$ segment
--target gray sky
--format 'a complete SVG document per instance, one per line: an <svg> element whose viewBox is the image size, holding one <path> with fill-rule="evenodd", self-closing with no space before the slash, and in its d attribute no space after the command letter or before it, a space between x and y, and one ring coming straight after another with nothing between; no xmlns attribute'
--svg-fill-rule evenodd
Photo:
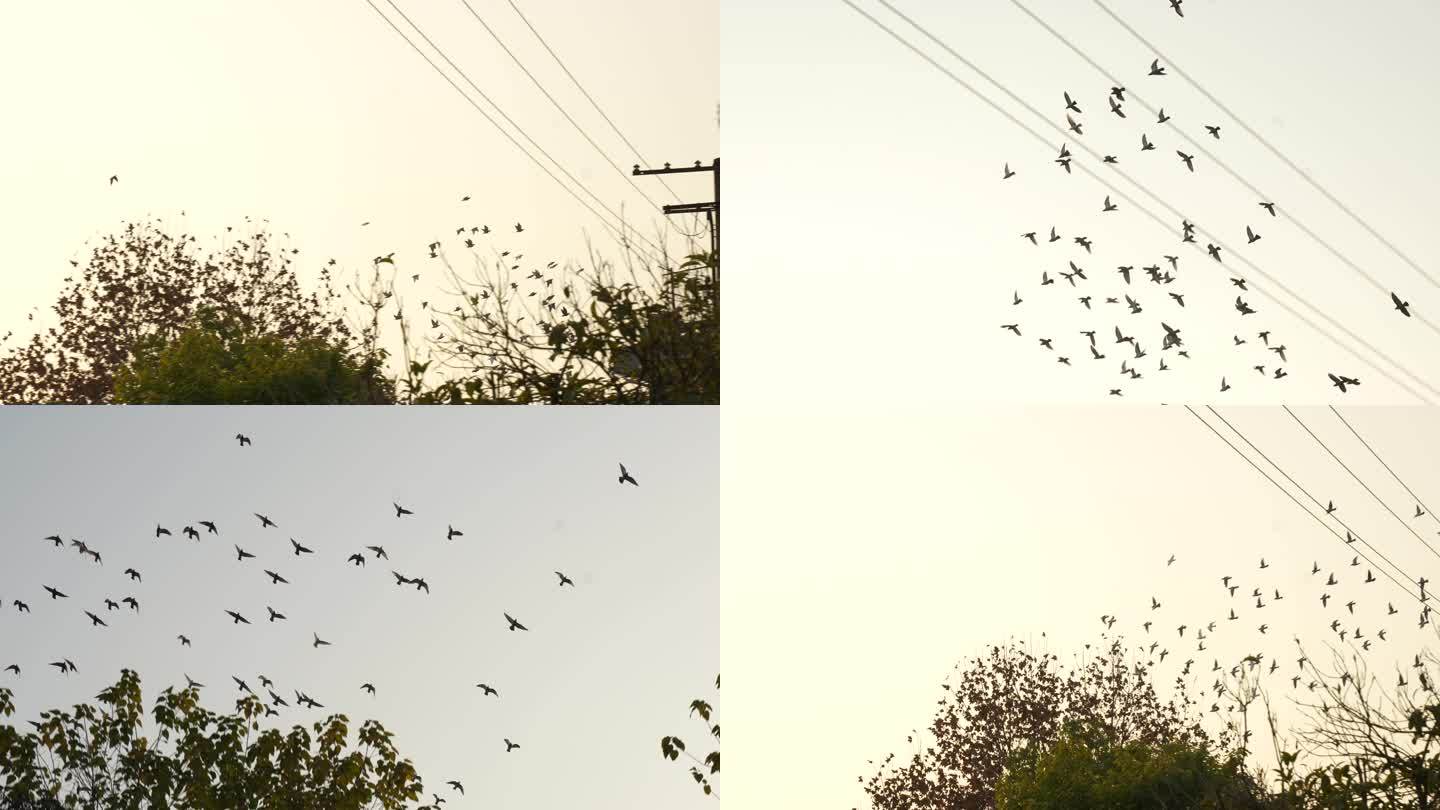
<svg viewBox="0 0 1440 810"><path fill-rule="evenodd" d="M942 682L957 662L1013 637L1047 647L1065 660L1100 638L1102 613L1120 618L1113 631L1134 642L1157 640L1171 652L1155 673L1161 688L1192 658L1199 687L1212 685L1212 660L1228 664L1253 651L1280 659L1281 669L1266 681L1284 703L1295 671L1294 635L1319 659L1335 618L1373 638L1381 627L1389 628L1366 659L1385 684L1394 684L1393 660L1409 661L1420 640L1416 605L1376 570L1377 583L1362 584L1368 565L1349 566L1355 552L1324 530L1181 407L919 407L892 409L848 405L816 410L728 408L723 481L726 509L722 639L728 670L728 801L759 807L866 807L857 777L890 752L909 756L905 735L930 724ZM1317 498L1337 505L1336 516L1412 575L1440 581L1440 560L1372 499L1280 408L1223 407L1218 411ZM1431 408L1342 408L1340 412L1429 507L1440 505L1440 424ZM1295 407L1295 414L1431 545L1440 548L1434 517L1411 520L1415 504L1328 409ZM1194 627L1217 621L1203 654L1195 649ZM1220 581L1228 573L1241 588L1232 600ZM1246 598L1256 586L1265 588L1265 608ZM1225 426L1201 408L1200 414L1228 434ZM1338 586L1318 587L1333 570ZM1387 619L1387 601L1401 612ZM1353 618L1342 603L1357 602Z"/></svg>
<svg viewBox="0 0 1440 810"><path fill-rule="evenodd" d="M1218 398L1222 375L1232 387L1222 402L1326 402L1338 397L1325 375L1332 370L1362 379L1362 387L1339 399L1353 404L1418 402L1375 369L1341 351L1257 293L1245 297L1258 313L1242 317L1233 307L1235 290L1203 250L1209 229L1227 245L1225 269L1239 270L1258 289L1266 284L1232 254L1243 256L1439 389L1433 362L1440 335L1419 321L1424 315L1440 326L1440 291L1370 236L1176 75L1147 77L1153 55L1089 0L1020 0L1135 93L1173 117L1163 128L1132 99L1123 122L1106 109L1110 83L1008 0L963 3L907 0L892 3L1064 129L1064 90L1078 99L1085 136L1067 140L1078 164L1092 165L1112 186L1056 167L1053 152L838 0L785 3L735 0L722 8L726 144L736 169L728 180L730 257L755 271L733 279L728 290L768 331L727 347L727 363L757 369L728 391L814 390L853 370L883 368L915 400L1094 400L1114 386L1148 402ZM1187 0L1182 21L1164 0L1103 0L1115 12L1437 279L1440 263L1426 217L1440 172L1427 155L1440 103L1433 89L1440 8L1420 0L1227 3ZM873 0L855 1L1057 144L1061 137ZM1119 378L1120 346L1093 362L1079 330L1136 332L1151 355L1139 363L1145 379L1127 382ZM1179 256L1178 281L1164 289L1138 278L1131 290L1145 309L1136 317L1100 302L1123 293L1116 266L1165 264L1165 254ZM1119 157L1120 166L1200 226L1199 251L1179 250L1179 220L1082 152L1076 142ZM827 336L801 363L761 364L775 346L814 344L812 324L792 315L797 301L855 325ZM1415 307L1412 320L1286 218L1293 215ZM1157 372L1161 319L1181 328L1193 358ZM1282 216L1273 219L1258 207L1256 197L1183 139L1202 144L1275 201ZM1262 328L1289 348L1286 380L1261 379L1252 365L1277 363L1255 337ZM1130 193L1164 218L1168 231L1115 195L1120 211L1101 214L1102 199L1117 191ZM1058 274L1071 258L1088 271L1089 287L1074 291ZM846 392L856 400L891 399L895 386L870 384ZM1194 175L1184 170L1175 150L1197 155ZM998 327L1018 320L1025 335L1018 339ZM1087 234L1095 248L1089 255L1070 240ZM1043 237L1054 224L1065 240L1048 246ZM1142 131L1158 145L1151 153L1138 151ZM1394 372L1434 402L1440 395ZM1056 340L1053 356L1036 343L1044 335ZM1210 139L1202 125L1221 125L1221 140ZM1165 292L1187 293L1183 311ZM1246 225L1263 240L1245 245ZM1039 248L1019 237L1038 230ZM1093 313L1075 298L1092 293ZM1041 289L1042 269L1058 282ZM1001 183L1006 162L1018 175ZM1234 351L1234 334L1250 341Z"/></svg>
<svg viewBox="0 0 1440 810"><path fill-rule="evenodd" d="M142 675L147 697L189 675L205 684L205 704L221 711L233 705L235 674L259 689L258 674L271 677L288 700L298 688L327 706L321 710L280 709L283 725L314 722L335 711L383 722L435 791L449 778L464 782L468 794L448 797L460 807L709 807L681 765L660 759L659 737L678 733L703 755L704 726L686 714L692 698L718 699L713 682L719 669L718 414L713 408L421 409L11 408L0 411L0 503L8 517L0 577L0 656L22 667L22 677L0 674L0 683L15 690L22 723L44 709L86 701L128 666ZM81 539L102 554L103 566L40 539L54 533ZM382 545L391 557L356 569L345 558L369 545ZM192 542L180 530L203 519L217 522L220 534ZM428 581L432 594L396 588L390 570ZM105 611L103 599L138 598L142 612ZM63 678L45 664L63 656L75 660L79 672ZM616 462L623 460L641 486L618 485ZM291 536L316 552L297 559L286 540ZM485 698L473 684L483 681L499 689L500 698ZM82 610L100 613L110 627L91 627ZM532 631L507 632L506 611ZM71 598L50 600L40 585L56 586ZM293 584L270 584L262 569L275 570ZM267 514L279 526L262 530L252 512ZM234 625L225 610L237 610L254 625ZM577 585L560 589L554 570L564 571ZM289 618L268 624L267 603ZM237 562L235 543L259 558ZM238 430L255 442L241 449L232 438ZM145 577L136 584L121 574L129 566ZM392 500L415 512L397 520ZM17 597L32 606L30 615L14 610ZM359 690L363 681L378 687L374 699ZM175 536L155 539L157 521ZM466 533L447 543L448 524ZM503 737L523 745L507 756ZM315 632L334 646L312 648Z"/></svg>
<svg viewBox="0 0 1440 810"><path fill-rule="evenodd" d="M490 224L494 249L522 253L539 262L587 261L586 234L604 257L620 254L598 221L512 145L362 2L193 3L182 0L147 0L137 3L24 4L10 8L0 42L0 71L22 79L7 84L6 106L13 125L0 152L0 214L14 226L5 242L7 288L0 300L0 328L28 336L33 306L45 314L90 240L152 215L210 245L248 215L289 236L306 279L335 257L347 282L375 256L395 251L406 300L435 299L440 269L424 248L464 225ZM629 0L624 7L539 0L514 2L625 136L652 162L682 165L717 157L718 45L714 4ZM613 209L651 236L664 220L553 107L460 1L398 4L526 132ZM566 76L506 0L468 0L471 6L626 175L637 160ZM666 179L685 202L711 199L709 175ZM675 201L655 177L631 178L657 205ZM463 266L469 250L445 240L446 255ZM457 76L456 82L505 127L505 122ZM375 0L404 30L411 31L384 0Z"/></svg>

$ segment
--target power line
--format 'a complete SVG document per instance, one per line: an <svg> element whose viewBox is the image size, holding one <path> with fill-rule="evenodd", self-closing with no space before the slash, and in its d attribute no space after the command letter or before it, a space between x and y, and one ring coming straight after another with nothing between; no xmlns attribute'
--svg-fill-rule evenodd
<svg viewBox="0 0 1440 810"><path fill-rule="evenodd" d="M590 103L616 134L626 145L641 164L649 165L651 163L641 155L636 148L602 109L560 58L525 16L513 0L506 0L531 32ZM661 183L678 201L680 196L661 179Z"/></svg>
<svg viewBox="0 0 1440 810"><path fill-rule="evenodd" d="M1185 408L1203 425L1218 437L1233 451L1259 472L1273 485L1288 497L1308 515L1344 544L1344 539L1330 526L1313 513L1290 492L1282 486L1253 460L1247 456L1227 438L1206 421L1187 404ZM1376 567L1381 567L1382 573L1411 597L1419 601L1419 596L1397 580L1382 567L1365 558ZM1281 469L1275 464L1277 470Z"/></svg>
<svg viewBox="0 0 1440 810"><path fill-rule="evenodd" d="M373 0L366 0L367 4L438 73L513 144L580 203L599 218L605 226L618 236L622 244L629 244L628 237L597 212L526 149L467 94L406 34L376 6ZM541 147L495 103L469 79L467 75L391 0L386 0L420 35L463 79L543 155L548 159L577 186L591 196L607 213L624 227L624 221ZM648 256L651 260L660 263L658 256L663 256L664 251L637 231L635 235L656 251L655 255Z"/></svg>
<svg viewBox="0 0 1440 810"><path fill-rule="evenodd" d="M1238 436L1262 458L1271 465L1294 486L1314 503L1319 509L1324 510L1325 506L1307 490L1295 480L1238 429L1215 410L1213 406L1207 406L1208 410ZM1335 517L1337 523L1359 542L1376 553L1383 560L1407 579L1410 578L1402 568L1377 549L1356 532L1342 519Z"/></svg>
<svg viewBox="0 0 1440 810"><path fill-rule="evenodd" d="M1393 291L1381 283L1362 267L1345 255L1323 238L1300 219L1281 208L1286 218L1362 278L1383 295L1387 295ZM1009 0L1013 4L1092 67L1119 87L1123 83L1099 65L1084 52L1033 12L1017 0ZM1240 175L1223 160L1211 152L1200 139L1192 139L1177 129L1184 141L1224 170L1232 178L1244 186L1261 200L1275 199L1266 194ZM1139 94L1127 88L1131 98L1150 113L1158 116L1158 111L1142 99ZM1421 313L1413 316L1440 337L1440 326L1431 321ZM1381 298L1387 303L1384 308L1388 309L1388 299Z"/></svg>
<svg viewBox="0 0 1440 810"><path fill-rule="evenodd" d="M1248 133L1368 232L1404 261L1432 285L1440 290L1440 281L1431 275L1320 184L1203 87L1099 0L1093 0L1104 12L1167 64L1168 68L1185 80L1238 124Z"/></svg>
<svg viewBox="0 0 1440 810"><path fill-rule="evenodd" d="M653 200L627 175L610 158L605 152L553 97L515 54L509 48L499 36L474 9L468 0L459 0L471 14L534 84L547 99L621 177L654 208L659 209L660 205Z"/></svg>
<svg viewBox="0 0 1440 810"><path fill-rule="evenodd" d="M940 71L1052 150L1057 148L1037 131L987 97L970 84L850 0L840 0ZM1440 396L1440 391L1417 376L1327 314L1310 304L1281 282L1273 278L1218 238L1210 235L1219 246L1229 251L1253 270L1359 344L1397 368L1426 388ZM1435 404L1387 370L1364 358L1354 349L1344 344L1289 305L1258 287L1253 290L1274 302L1284 310L1354 357L1374 368L1408 393L1427 404ZM951 48L944 42L884 0L878 1L1027 109L1063 135L1063 131L1030 105ZM1080 171L1103 185L1114 194L1130 204L1170 232L1171 228L1164 220L1124 192L1112 188L1083 164L1077 164ZM1157 201L1179 218L1185 219L1175 208L1119 168L1112 166L1112 170ZM1077 146L1098 159L1098 154L1084 144L1077 142ZM1193 250L1200 251L1198 244L1192 244Z"/></svg>
<svg viewBox="0 0 1440 810"><path fill-rule="evenodd" d="M1399 522L1418 540L1438 558L1440 558L1440 554L1403 519L1397 514L1357 475L1317 436L1310 429L1286 404L1284 409L1320 446L1376 500L1393 517Z"/></svg>
<svg viewBox="0 0 1440 810"><path fill-rule="evenodd" d="M1371 453L1376 459L1406 491L1425 512L1438 522L1440 522L1440 517L1436 516L1389 466L1368 443L1332 405L1330 409L1336 416Z"/></svg>

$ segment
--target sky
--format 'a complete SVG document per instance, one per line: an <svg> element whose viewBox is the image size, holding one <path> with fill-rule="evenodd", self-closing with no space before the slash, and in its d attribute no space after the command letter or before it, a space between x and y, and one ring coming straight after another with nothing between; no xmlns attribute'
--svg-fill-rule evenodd
<svg viewBox="0 0 1440 810"><path fill-rule="evenodd" d="M1440 549L1435 517L1412 519L1415 503L1327 407L1295 407L1290 410L1402 519L1389 515L1283 408L1216 406L1216 411L1321 503L1333 501L1332 536L1181 406L1054 406L1001 404L882 406L848 403L821 410L786 407L726 409L722 483L725 495L722 628L728 687L727 800L748 807L869 807L856 777L874 773L866 761L913 753L905 736L931 724L944 680L961 662L1011 638L1055 653L1066 663L1101 638L1103 613L1119 618L1112 631L1132 643L1157 641L1171 653L1155 670L1161 690L1192 657L1199 689L1211 686L1213 659L1227 667L1244 655L1261 651L1282 665L1266 682L1287 706L1297 635L1314 659L1328 662L1329 622L1337 618L1371 638L1388 627L1366 660L1384 684L1393 685L1393 661L1409 659L1421 641L1417 603L1375 569L1376 583L1363 584L1368 563L1353 568L1340 520L1411 576L1440 581L1440 559L1411 533ZM1341 407L1341 414L1429 508L1440 504L1440 423L1433 408ZM1195 409L1318 515L1324 511L1272 469L1208 410ZM1216 620L1203 654L1195 649L1194 628ZM1240 586L1234 599L1223 588L1225 574ZM1246 596L1263 586L1265 608ZM1337 587L1319 587L1333 571ZM1388 601L1401 613L1387 619Z"/></svg>
<svg viewBox="0 0 1440 810"><path fill-rule="evenodd" d="M488 260L504 249L539 261L588 263L590 244L601 256L618 261L621 251L599 221L525 156L438 74L364 2L193 3L182 0L146 0L121 6L100 2L13 5L0 38L0 71L28 79L8 84L5 99L11 126L0 149L0 216L11 225L3 242L7 280L0 301L0 329L24 336L48 323L45 315L88 244L132 221L159 219L167 229L195 234L199 248L219 248L227 226L264 223L299 252L296 263L307 282L333 256L348 283L377 256L393 252L406 300L439 299L440 272L424 246L442 239L447 257L463 267L471 251L454 242L456 227L490 225L493 245L480 242L474 253ZM637 159L525 25L529 22L648 163L685 165L717 158L719 86L715 5L631 0L622 15L610 7L538 0L510 0L427 3L395 3L523 130L614 211L652 238L666 218L630 182L657 204L681 201L711 200L710 176L629 177ZM486 24L605 153L603 158L548 100L487 31ZM509 124L455 73L454 81L509 132ZM423 48L427 47L385 0L375 2ZM520 135L511 133L564 182L571 182ZM688 216L678 226L697 230Z"/></svg>
<svg viewBox="0 0 1440 810"><path fill-rule="evenodd" d="M1045 137L1045 146L840 0L781 3L735 0L723 4L721 68L725 91L730 244L732 317L768 324L764 333L731 334L726 364L753 369L730 386L726 396L802 398L860 369L885 371L845 390L844 397L865 403L892 399L901 384L907 401L1097 401L1118 386L1129 400L1383 404L1440 403L1440 381L1430 360L1440 348L1440 288L1369 234L1176 73L1147 76L1154 53L1089 0L1018 0L1127 88L1124 121L1108 112L1109 80L1009 0L889 2L1042 114L1035 117L875 0L854 2ZM1431 44L1440 36L1440 7L1418 0L1233 3L1186 0L1182 20L1164 0L1100 0L1154 47L1438 281L1440 262L1426 219L1440 172L1428 155L1440 107L1430 81L1440 67ZM1064 92L1077 99L1084 135L1064 138L1075 158L1072 175L1053 163L1066 125ZM1149 355L1136 363L1144 378L1121 378L1119 364L1130 348L1104 341L1116 325L1139 339ZM1168 372L1159 372L1161 321L1180 328L1190 360L1167 353ZM1175 216L1083 150L1118 156L1117 165L1173 207ZM1167 265L1164 255L1177 256L1176 282L1163 288L1143 280L1142 266ZM1363 355L1357 359L1266 297L1268 291ZM1278 205L1272 219L1254 194L1198 148L1203 148ZM1251 316L1236 312L1230 276L1246 278ZM1363 385L1343 395L1330 386L1328 372L1359 378ZM1301 229L1302 225L1377 281L1379 290ZM1102 301L1128 292L1143 306L1139 316ZM1343 326L1409 371L1410 377L1344 335ZM1098 330L1104 361L1093 361L1080 330ZM1075 290L1059 274L1071 260L1088 272ZM779 346L806 347L797 362L769 362ZM1196 246L1180 243L1181 217L1199 227ZM1262 278L1262 272L1316 307L1313 313ZM1284 363L1257 338L1260 330L1288 350ZM1213 237L1225 245L1219 266L1202 250ZM1393 310L1391 290L1413 305L1410 320ZM1127 292L1115 268L1136 266L1134 283ZM1172 116L1162 127L1139 100ZM1195 171L1186 171L1175 151L1195 155ZM1071 242L1079 234L1092 240L1090 254ZM1158 148L1140 153L1143 132ZM1107 194L1120 210L1101 212ZM999 328L1019 322L1020 338ZM1262 237L1247 245L1246 225ZM1063 241L1044 241L1054 225ZM1038 247L1020 238L1038 231ZM1040 287L1042 270L1057 283ZM1219 125L1218 141L1202 127ZM1001 180L1007 162L1017 176ZM1167 293L1183 293L1183 309Z"/></svg>
<svg viewBox="0 0 1440 810"><path fill-rule="evenodd" d="M232 710L237 675L257 690L263 673L288 700L299 689L326 706L323 710L280 708L283 728L344 712L355 726L375 718L394 734L397 748L453 807L606 808L710 806L682 764L661 759L659 738L677 734L704 757L706 727L686 712L696 697L721 707L714 681L719 671L718 413L710 408L423 409L11 408L0 411L0 507L7 515L0 578L0 667L19 664L22 676L0 673L0 685L14 690L19 724L45 710L87 701L128 667L139 673L148 703L165 686L198 679L207 708ZM53 534L82 540L102 555L102 564L40 539ZM395 586L390 570L427 580L431 593ZM105 610L104 601L134 595L140 612ZM47 663L72 658L79 672L61 677ZM640 486L619 485L617 464L623 461ZM466 785L464 798L442 787L451 778ZM253 624L235 625L224 612L235 609ZM507 632L506 612L530 630ZM84 610L97 612L110 626L91 626ZM41 585L55 586L70 598L50 599ZM187 524L203 532L198 543L181 534ZM362 568L345 561L357 551L370 558ZM369 544L385 547L390 561L374 559ZM271 584L264 569L282 574L291 584ZM290 537L315 552L294 556ZM215 521L220 535L207 535L199 520ZM497 688L499 698L482 695L479 681ZM268 604L288 618L267 623ZM262 530L257 511L279 525ZM258 557L238 561L236 544ZM253 440L243 448L232 437L239 431ZM138 583L121 574L129 567L142 574ZM397 519L392 502L414 511ZM333 645L313 648L312 632ZM157 540L157 522L174 534ZM523 746L507 755L505 737ZM561 588L557 569L575 582ZM450 525L465 534L447 542Z"/></svg>

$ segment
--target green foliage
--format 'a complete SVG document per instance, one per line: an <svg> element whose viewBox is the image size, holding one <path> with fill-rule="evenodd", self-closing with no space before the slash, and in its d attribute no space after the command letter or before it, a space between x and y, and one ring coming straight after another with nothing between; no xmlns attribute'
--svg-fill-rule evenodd
<svg viewBox="0 0 1440 810"><path fill-rule="evenodd" d="M197 689L162 691L152 711L153 734L142 734L146 719L138 675L126 669L117 683L101 692L94 703L45 712L26 734L9 725L0 725L0 807L62 806L124 810L171 807L217 810L236 808L330 808L334 810L396 809L422 796L423 785L410 761L400 759L389 731L369 720L356 729L354 746L350 745L350 721L340 713L307 727L297 725L287 733L261 726L266 707L251 694L238 699L234 714L218 714L200 706ZM0 688L0 717L15 712L10 690Z"/></svg>
<svg viewBox="0 0 1440 810"><path fill-rule="evenodd" d="M1166 808L1205 810L1264 808L1263 791L1250 780L1238 755L1221 761L1202 743L1180 740L1155 744L1136 741L1117 744L1106 734L1070 726L1054 744L1043 750L1030 748L1016 757L995 791L996 810L1148 810Z"/></svg>
<svg viewBox="0 0 1440 810"><path fill-rule="evenodd" d="M114 402L128 404L225 404L248 405L348 404L384 404L393 401L392 385L379 374L381 357L358 359L341 343L318 337L283 338L275 334L255 333L236 318L204 308L188 328L169 341L159 334L144 336L132 346L132 359L115 372Z"/></svg>
<svg viewBox="0 0 1440 810"><path fill-rule="evenodd" d="M691 776L707 795L719 796L714 792L712 777L720 772L720 754L718 747L701 759L688 752L682 739L676 736L666 736L661 739L661 749L663 757L670 760L678 760L682 753L696 764L690 767ZM690 703L690 713L692 717L698 716L706 725L709 735L718 741L720 737L720 727L718 723L711 723L715 710L711 704L703 699L696 699ZM717 674L715 685L719 689L720 679Z"/></svg>

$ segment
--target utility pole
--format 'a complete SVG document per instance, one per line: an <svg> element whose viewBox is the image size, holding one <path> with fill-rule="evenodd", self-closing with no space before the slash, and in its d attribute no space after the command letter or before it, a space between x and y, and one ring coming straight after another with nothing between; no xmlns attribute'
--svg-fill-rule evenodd
<svg viewBox="0 0 1440 810"><path fill-rule="evenodd" d="M673 174L709 171L713 172L714 186L714 201L708 202L663 205L663 212L667 215L693 213L704 213L711 228L711 246L715 267L712 273L712 281L715 285L717 297L719 284L718 275L720 256L720 161L717 156L710 166L705 166L698 159L692 167L674 168L667 162L662 169L642 169L636 163L632 174L636 176Z"/></svg>

